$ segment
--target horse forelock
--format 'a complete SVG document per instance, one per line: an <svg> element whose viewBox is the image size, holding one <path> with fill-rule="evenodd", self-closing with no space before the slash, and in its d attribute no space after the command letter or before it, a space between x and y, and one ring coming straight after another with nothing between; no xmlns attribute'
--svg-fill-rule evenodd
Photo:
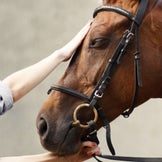
<svg viewBox="0 0 162 162"><path fill-rule="evenodd" d="M103 0L102 3L103 1L103 5L113 4L118 3L127 3L125 4L135 3L139 2L139 0L123 0L125 1L121 0ZM128 3L128 2L129 2L130 3Z"/></svg>
<svg viewBox="0 0 162 162"><path fill-rule="evenodd" d="M103 0L103 5L114 6L125 9L126 10L134 14L135 14L135 13L137 9L139 4L139 0L123 0L125 1L121 0Z"/></svg>

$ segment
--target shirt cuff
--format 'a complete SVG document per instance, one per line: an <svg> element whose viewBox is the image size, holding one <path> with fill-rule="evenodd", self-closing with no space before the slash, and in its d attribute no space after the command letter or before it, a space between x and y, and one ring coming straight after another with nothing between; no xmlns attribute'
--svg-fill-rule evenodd
<svg viewBox="0 0 162 162"><path fill-rule="evenodd" d="M13 96L11 90L9 88L4 82L0 81L0 115L4 114L6 111L10 110L13 106Z"/></svg>

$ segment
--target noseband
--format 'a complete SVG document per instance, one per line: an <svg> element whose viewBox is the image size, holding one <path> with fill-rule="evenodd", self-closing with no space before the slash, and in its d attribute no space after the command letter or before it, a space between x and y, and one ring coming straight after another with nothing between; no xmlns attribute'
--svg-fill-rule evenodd
<svg viewBox="0 0 162 162"><path fill-rule="evenodd" d="M140 0L139 6L135 15L121 8L113 6L102 6L95 9L93 16L94 18L101 12L115 12L126 17L132 22L129 28L124 32L122 37L111 58L110 58L105 70L97 84L92 93L89 97L77 91L64 87L57 85L51 86L51 87L48 92L49 93L53 90L59 91L78 98L84 101L84 103L80 105L74 110L73 119L74 120L72 124L74 126L78 126L82 128L89 129L90 131L88 135L86 136L85 140L89 140L94 141L98 143L98 140L96 136L96 130L95 123L97 122L98 116L103 123L103 126L106 130L106 136L107 144L112 155L115 155L115 151L111 142L110 124L109 123L107 116L104 111L103 109L98 102L98 100L102 98L103 96L104 91L110 83L110 81L118 66L121 63L122 59L126 53L128 46L133 39L135 43L135 52L134 56L135 64L135 82L134 95L130 108L122 114L125 117L129 117L129 116L133 111L136 103L138 91L138 88L142 86L142 83L140 73L140 63L138 33L138 29L142 21L149 2L149 0ZM103 156L101 157L114 160L127 161L136 161L140 162L147 161L151 162L152 161L157 162L162 160L161 158L137 158L129 157L111 156L107 155L109 156ZM83 124L79 121L77 113L82 109L90 109L94 114L94 119L90 121L87 122L87 124Z"/></svg>

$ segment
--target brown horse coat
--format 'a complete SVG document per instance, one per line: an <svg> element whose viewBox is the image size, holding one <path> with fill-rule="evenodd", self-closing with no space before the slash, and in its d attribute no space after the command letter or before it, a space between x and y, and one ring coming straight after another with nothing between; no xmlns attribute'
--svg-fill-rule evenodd
<svg viewBox="0 0 162 162"><path fill-rule="evenodd" d="M101 76L106 66L125 30L129 28L131 21L127 18L115 12L99 12L95 18L90 30L85 39L80 50L73 58L64 74L58 83L60 85L68 88L73 89L86 95L86 96L90 96L94 88ZM80 104L84 102L79 99L57 91L52 91L52 92L43 105L42 109L39 114L37 122L41 140L42 143L45 148L59 155L70 154L77 152L80 146L80 139L87 131L77 127L71 127L74 109ZM162 0L150 0L145 16L139 28L139 35L140 59L142 82L142 86L139 90L136 105L137 106L152 98L162 98L162 13ZM100 102L106 113L110 121L114 120L117 117L124 111L129 108L133 97L135 77L134 76L134 54L135 50L133 40L128 49L124 58L115 73ZM108 5L117 6L135 14L136 11L139 4L139 0L103 0L103 5ZM79 118L82 122L90 120L91 112L87 111L79 114ZM101 127L99 120L98 122L98 128Z"/></svg>

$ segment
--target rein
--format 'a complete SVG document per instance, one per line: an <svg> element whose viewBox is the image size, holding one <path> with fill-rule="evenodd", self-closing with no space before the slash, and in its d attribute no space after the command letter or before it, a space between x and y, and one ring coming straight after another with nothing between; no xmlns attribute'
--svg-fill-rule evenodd
<svg viewBox="0 0 162 162"><path fill-rule="evenodd" d="M138 88L142 86L142 82L140 74L140 58L138 34L138 29L144 17L149 1L150 0L140 0L139 6L135 15L121 8L114 6L102 6L95 9L93 16L95 18L98 13L106 11L109 12L115 12L124 16L128 18L132 23L129 29L124 32L122 37L113 55L109 60L108 64L105 70L92 93L89 97L77 91L64 87L57 85L51 86L48 92L48 94L53 90L59 91L66 94L73 96L80 99L84 101L84 103L78 106L74 111L73 117L74 121L73 120L72 126L76 126L88 129L89 134L88 132L87 136L82 139L83 142L88 140L96 142L98 144L99 142L97 137L97 133L96 124L98 117L100 118L103 123L103 126L106 130L106 138L108 147L112 155L102 155L98 156L98 157L107 159L125 161L148 162L161 162L162 158L155 158L135 157L115 156L115 151L111 141L111 133L109 121L106 114L103 109L97 101L103 97L104 91L110 83L110 81L118 66L121 62L126 53L129 44L134 38L135 45L135 49L134 58L135 62L134 65L135 77L134 94L130 108L121 114L127 118L133 111L136 103L138 92ZM79 110L85 108L87 108L92 110L94 114L94 119L90 121L85 124L81 124L78 118L77 118ZM94 157L98 162L102 162L95 156Z"/></svg>

